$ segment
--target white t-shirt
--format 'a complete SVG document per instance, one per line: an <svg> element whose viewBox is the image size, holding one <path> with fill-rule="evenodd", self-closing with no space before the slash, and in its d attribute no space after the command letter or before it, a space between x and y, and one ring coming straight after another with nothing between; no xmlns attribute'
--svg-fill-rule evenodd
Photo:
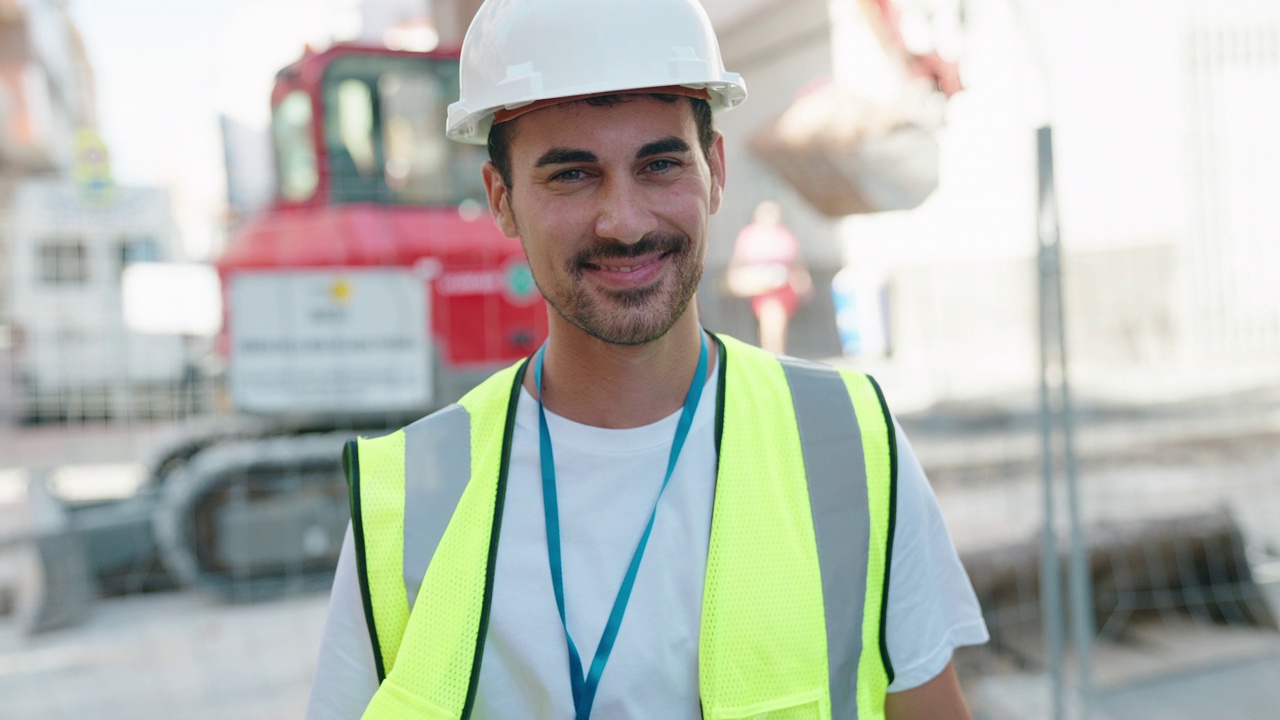
<svg viewBox="0 0 1280 720"><path fill-rule="evenodd" d="M715 477L714 424L716 385L714 374L704 389L686 444L657 512L655 523L616 642L601 679L592 714L602 718L700 718L697 660L703 582L710 532ZM583 425L547 412L555 459L567 623L585 669L590 665L617 592L661 485L680 412L647 426L619 431ZM536 399L522 391L519 402L495 572L491 612L473 717L482 720L513 718L565 719L574 717L567 650L550 578L542 500ZM958 559L928 482L902 431L897 428L899 468L896 526L890 575L886 638L895 675L890 693L921 685L943 671L956 647L986 642L987 633L971 584ZM353 542L349 528L338 565L307 716L311 720L343 720L359 717L377 689L378 682L355 567Z"/></svg>

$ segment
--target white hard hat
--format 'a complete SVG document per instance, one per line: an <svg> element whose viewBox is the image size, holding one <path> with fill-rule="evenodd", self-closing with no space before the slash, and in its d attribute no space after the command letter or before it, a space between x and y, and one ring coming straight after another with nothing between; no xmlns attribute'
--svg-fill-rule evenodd
<svg viewBox="0 0 1280 720"><path fill-rule="evenodd" d="M746 85L739 74L725 71L718 43L709 19L698 0L485 0L468 29L461 49L460 100L449 105L446 132L451 139L476 144L485 143L496 112L516 110L543 101L643 89L685 90L682 94L705 93L713 111L735 107L746 99Z"/></svg>

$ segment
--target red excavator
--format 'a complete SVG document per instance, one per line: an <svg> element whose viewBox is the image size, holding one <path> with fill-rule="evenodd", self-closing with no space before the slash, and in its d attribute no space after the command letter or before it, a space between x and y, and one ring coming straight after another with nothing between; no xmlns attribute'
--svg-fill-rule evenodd
<svg viewBox="0 0 1280 720"><path fill-rule="evenodd" d="M444 134L446 109L458 96L457 50L422 53L340 44L321 52L311 52L278 73L271 99L277 197L269 209L239 224L217 266L223 288L225 326L217 344L227 360L227 394L237 414L170 442L153 460L156 540L166 568L184 584L251 593L329 576L348 520L346 490L339 464L342 441L355 435L385 432L455 400L494 370L531 353L546 335L546 312L518 241L502 236L488 215L481 174L486 148L449 141Z"/></svg>

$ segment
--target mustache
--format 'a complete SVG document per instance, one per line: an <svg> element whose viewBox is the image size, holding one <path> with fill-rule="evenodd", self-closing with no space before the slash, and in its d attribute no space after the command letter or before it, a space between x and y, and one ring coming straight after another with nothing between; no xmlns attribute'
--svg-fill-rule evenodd
<svg viewBox="0 0 1280 720"><path fill-rule="evenodd" d="M580 268L586 265L596 265L603 260L636 258L654 254L669 254L682 251L689 246L689 238L683 234L671 233L650 233L631 245L611 240L600 241L574 255L569 262L571 268Z"/></svg>

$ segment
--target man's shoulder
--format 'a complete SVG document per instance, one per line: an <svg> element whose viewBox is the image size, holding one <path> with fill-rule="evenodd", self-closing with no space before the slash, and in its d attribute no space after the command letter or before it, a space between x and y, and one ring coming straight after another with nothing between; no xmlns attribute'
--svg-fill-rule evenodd
<svg viewBox="0 0 1280 720"><path fill-rule="evenodd" d="M823 360L801 358L783 354L776 354L723 333L717 333L714 335L725 344L727 350L739 359L746 358L758 361L773 361L794 367L833 372L848 378L865 378L875 384L871 375L856 368Z"/></svg>
<svg viewBox="0 0 1280 720"><path fill-rule="evenodd" d="M526 361L522 360L491 375L455 402L448 404L401 428L399 432L411 435L421 434L430 435L446 434L467 426L471 413L490 411L505 415L510 402L518 386L517 373Z"/></svg>
<svg viewBox="0 0 1280 720"><path fill-rule="evenodd" d="M468 413L466 408L459 403L455 402L440 408L425 416L407 425L401 429L404 433L438 432L455 424L461 419L465 419Z"/></svg>
<svg viewBox="0 0 1280 720"><path fill-rule="evenodd" d="M486 404L494 404L504 408L514 396L523 375L523 371L530 358L524 358L496 372L465 394L454 404L473 411ZM440 412L453 406L445 406Z"/></svg>

